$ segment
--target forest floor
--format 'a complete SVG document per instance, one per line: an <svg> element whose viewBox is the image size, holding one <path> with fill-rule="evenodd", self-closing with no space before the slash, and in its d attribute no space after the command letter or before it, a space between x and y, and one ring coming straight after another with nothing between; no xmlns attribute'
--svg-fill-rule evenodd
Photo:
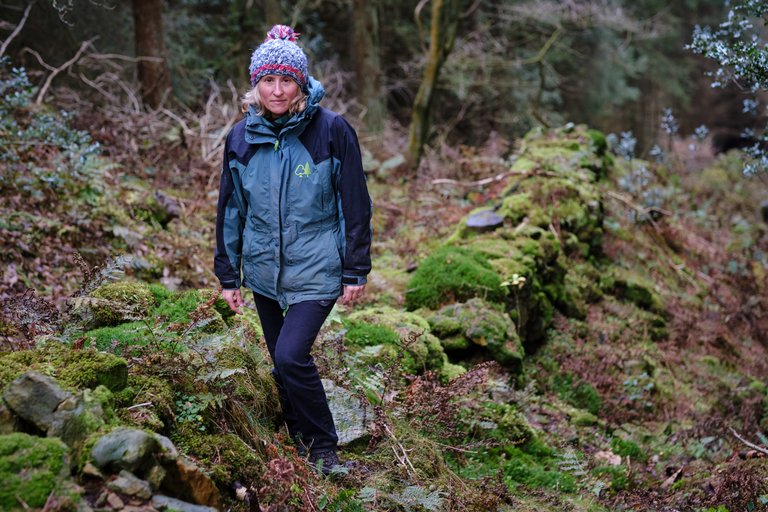
<svg viewBox="0 0 768 512"><path fill-rule="evenodd" d="M444 500L435 499L419 464L434 456L414 431L435 442L443 434L429 430L427 417L398 409L389 426L412 422L394 448L413 443L414 475L395 460L383 464L381 453L349 452L364 471L325 484L305 475L304 483L336 504L331 510L448 510L681 510L719 511L768 510L768 437L768 243L768 228L758 208L768 189L758 178L744 178L735 154L691 165L684 152L659 166L612 156L611 170L599 184L602 239L594 256L568 256L567 276L587 296L576 315L557 305L544 338L526 344L522 369L503 390L484 388L500 425L514 407L536 434L537 442L509 443L482 433L483 416L464 422L463 439L437 451L455 489L438 488ZM2 324L4 350L34 349L37 339L66 331L62 313L109 258L129 253L128 276L179 290L216 288L211 259L221 133L202 125L226 126L235 114L222 107L216 114L175 118L160 114L119 115L79 111L70 122L100 144L100 161L70 168L57 151L31 145L10 168L16 185L3 188ZM365 299L354 309L405 308L410 281L425 260L455 234L468 212L504 200L518 176L511 171L525 149L524 142L513 151L502 137L492 137L484 148L442 146L428 153L420 174L413 176L396 159L404 135L391 131L378 141L363 139L374 211L374 268ZM390 478L428 489L410 501L383 482ZM366 492L378 485L391 490L381 495L377 509ZM400 407L419 389L402 382ZM566 244L566 228L550 223L550 230ZM296 510L320 510L306 496ZM22 124L32 125L32 111L15 114ZM490 358L474 355L464 363L469 367ZM332 343L335 334L325 331L320 344ZM34 179L25 177L25 168L33 168ZM67 175L63 168L80 170Z"/></svg>

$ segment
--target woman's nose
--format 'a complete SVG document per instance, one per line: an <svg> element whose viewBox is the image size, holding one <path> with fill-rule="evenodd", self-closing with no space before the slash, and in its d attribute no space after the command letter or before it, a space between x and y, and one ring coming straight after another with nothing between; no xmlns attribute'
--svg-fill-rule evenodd
<svg viewBox="0 0 768 512"><path fill-rule="evenodd" d="M282 87L281 83L278 81L275 86L273 93L273 94L278 95L278 96L283 94Z"/></svg>

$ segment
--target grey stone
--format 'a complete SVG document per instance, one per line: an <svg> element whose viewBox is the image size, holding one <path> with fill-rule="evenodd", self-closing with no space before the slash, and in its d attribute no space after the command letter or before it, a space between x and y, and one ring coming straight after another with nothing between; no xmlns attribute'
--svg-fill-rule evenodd
<svg viewBox="0 0 768 512"><path fill-rule="evenodd" d="M162 466L158 465L154 465L148 470L144 476L146 480L150 485L152 489L156 490L160 488L167 474L167 472Z"/></svg>
<svg viewBox="0 0 768 512"><path fill-rule="evenodd" d="M64 400L55 411L47 436L52 437L59 437L66 445L79 450L87 437L104 425L104 413L100 401L92 394L91 390L86 389Z"/></svg>
<svg viewBox="0 0 768 512"><path fill-rule="evenodd" d="M18 419L13 413L5 404L1 399L0 402L0 435L10 434L16 431L18 426Z"/></svg>
<svg viewBox="0 0 768 512"><path fill-rule="evenodd" d="M218 512L218 509L212 507L192 504L181 500L162 495L156 495L152 497L152 506L160 511L191 512Z"/></svg>
<svg viewBox="0 0 768 512"><path fill-rule="evenodd" d="M130 496L134 496L141 499L149 499L152 495L152 490L150 485L147 481L140 479L130 472L122 470L116 478L106 484L108 489Z"/></svg>
<svg viewBox="0 0 768 512"><path fill-rule="evenodd" d="M3 398L10 409L19 417L33 424L42 431L47 431L51 426L53 420L54 412L61 402L72 395L60 387L54 379L34 371L28 371L10 383L3 394Z"/></svg>
<svg viewBox="0 0 768 512"><path fill-rule="evenodd" d="M504 222L504 218L493 211L495 210L482 210L470 214L467 219L467 227L481 232L490 231L502 226Z"/></svg>
<svg viewBox="0 0 768 512"><path fill-rule="evenodd" d="M158 453L160 459L167 462L174 461L178 458L179 454L178 450L170 439L166 437L156 433L154 435L160 446L160 449Z"/></svg>
<svg viewBox="0 0 768 512"><path fill-rule="evenodd" d="M123 469L134 472L147 466L152 457L160 448L157 439L153 435L141 430L126 428L120 428L113 431L97 440L91 451L91 456L94 464L102 470L118 471Z"/></svg>
<svg viewBox="0 0 768 512"><path fill-rule="evenodd" d="M332 380L324 379L322 381L334 421L339 439L338 444L344 446L370 437L371 433L369 424L372 417L368 408L368 404L365 400L353 395L350 391L338 386Z"/></svg>

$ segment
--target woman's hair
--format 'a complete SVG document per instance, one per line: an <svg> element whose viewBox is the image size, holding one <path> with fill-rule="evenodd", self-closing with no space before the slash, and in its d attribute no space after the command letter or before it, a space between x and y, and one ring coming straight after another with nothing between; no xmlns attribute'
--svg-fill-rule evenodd
<svg viewBox="0 0 768 512"><path fill-rule="evenodd" d="M243 112L247 112L250 106L256 107L259 115L265 115L268 111L263 105L257 86L255 86L243 95L241 108ZM305 109L306 105L307 94L300 90L289 106L288 112L293 115Z"/></svg>

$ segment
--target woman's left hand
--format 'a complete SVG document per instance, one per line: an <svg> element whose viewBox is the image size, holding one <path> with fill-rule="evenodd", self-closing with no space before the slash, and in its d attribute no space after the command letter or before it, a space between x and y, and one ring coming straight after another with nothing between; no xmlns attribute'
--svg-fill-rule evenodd
<svg viewBox="0 0 768 512"><path fill-rule="evenodd" d="M342 300L341 301L343 305L348 305L362 297L365 289L365 284L357 286L349 285L344 285L343 290Z"/></svg>

